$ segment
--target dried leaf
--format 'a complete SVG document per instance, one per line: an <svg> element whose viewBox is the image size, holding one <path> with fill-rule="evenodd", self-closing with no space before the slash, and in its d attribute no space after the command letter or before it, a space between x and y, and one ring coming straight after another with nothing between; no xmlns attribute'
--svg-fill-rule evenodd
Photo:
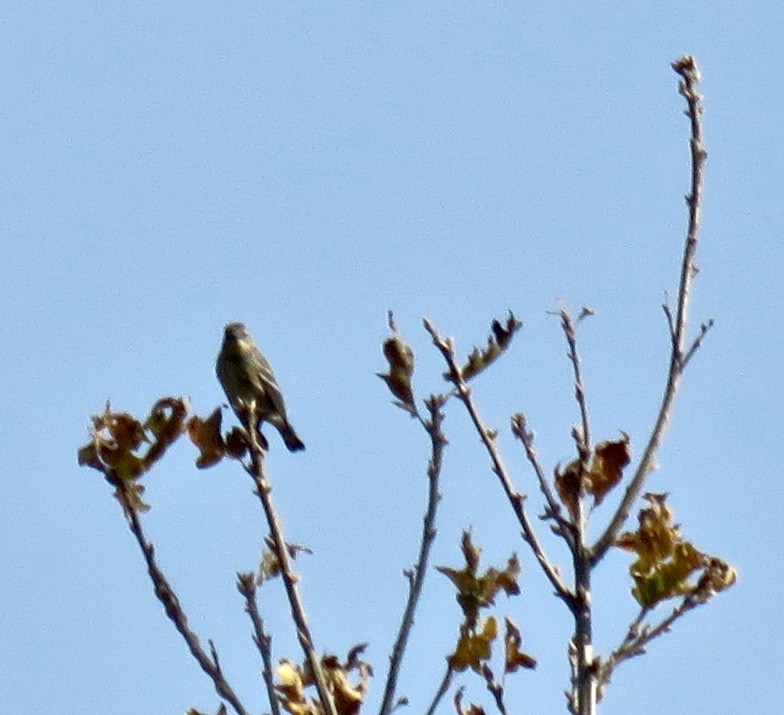
<svg viewBox="0 0 784 715"><path fill-rule="evenodd" d="M412 349L396 334L384 341L383 351L389 363L389 374L377 373L377 376L384 380L392 393L399 401L401 407L411 412L415 411L412 383L412 378L414 370L414 354Z"/></svg>
<svg viewBox="0 0 784 715"><path fill-rule="evenodd" d="M631 449L629 443L629 436L622 431L622 439L617 441L604 441L596 445L589 472L585 481L585 491L594 496L594 506L598 506L609 492L620 482L624 468L631 461Z"/></svg>
<svg viewBox="0 0 784 715"><path fill-rule="evenodd" d="M242 459L250 448L247 434L244 429L234 426L225 437L225 442L226 454L235 459ZM257 431L257 436L261 449L267 451L269 446L267 441L261 431Z"/></svg>
<svg viewBox="0 0 784 715"><path fill-rule="evenodd" d="M369 686L369 681L373 674L372 667L358 657L367 646L361 643L351 649L345 662L341 662L335 655L325 654L321 660L321 666L329 689L333 696L337 712L341 715L357 715L363 702ZM323 715L317 695L309 696L307 689L316 686L309 665L301 666L285 658L281 662L277 670L279 682L275 686L282 705L291 715Z"/></svg>
<svg viewBox="0 0 784 715"><path fill-rule="evenodd" d="M218 463L228 451L221 433L222 417L222 408L217 408L210 416L205 419L195 416L188 420L186 427L188 436L201 452L196 461L196 466L201 469L210 467Z"/></svg>
<svg viewBox="0 0 784 715"><path fill-rule="evenodd" d="M521 667L529 669L534 669L537 665L536 659L520 650L522 642L522 637L519 629L512 619L507 617L505 620L506 624L505 643L505 673L515 672Z"/></svg>
<svg viewBox="0 0 784 715"><path fill-rule="evenodd" d="M556 466L554 480L556 491L562 503L566 508L573 522L577 522L579 509L578 508L580 496L581 481L580 476L582 470L580 460L574 460L567 465L563 472Z"/></svg>
<svg viewBox="0 0 784 715"><path fill-rule="evenodd" d="M640 528L635 532L627 532L618 537L617 546L635 553L637 557L630 567L630 574L634 580L633 595L642 606L650 608L669 598L686 595L694 596L701 600L707 600L714 593L730 586L735 582L737 575L733 569L721 560L703 554L691 543L682 539L678 525L673 523L673 512L666 503L667 495L650 493L643 496L650 506L640 510L638 518ZM701 568L703 572L696 585L691 580L692 575Z"/></svg>
<svg viewBox="0 0 784 715"><path fill-rule="evenodd" d="M737 571L723 560L716 557L710 557L707 563L704 571L698 582L696 589L696 593L701 600L707 600L716 594L728 588L736 583L738 576Z"/></svg>
<svg viewBox="0 0 784 715"><path fill-rule="evenodd" d="M187 401L183 398L166 397L157 401L153 407L149 416L144 424L144 430L152 435L151 445L144 457L145 469L149 470L156 461L161 458L167 449L185 431L185 419L189 410Z"/></svg>
<svg viewBox="0 0 784 715"><path fill-rule="evenodd" d="M492 644L499 633L496 618L490 617L484 621L481 630L463 627L454 653L449 656L448 660L451 667L458 672L464 671L470 667L474 671L479 672L483 663L491 658L492 652Z"/></svg>
<svg viewBox="0 0 784 715"><path fill-rule="evenodd" d="M515 333L523 326L510 310L506 322L503 326L498 320L493 320L491 327L492 334L488 339L486 348L482 349L475 347L470 354L466 363L460 370L462 379L467 382L484 370L498 358L508 347ZM453 379L452 375L448 373L444 377L449 380Z"/></svg>
<svg viewBox="0 0 784 715"><path fill-rule="evenodd" d="M282 706L292 715L320 715L320 711L312 700L305 692L305 680L302 669L295 663L287 659L283 659L276 670L276 674L280 682L275 687Z"/></svg>
<svg viewBox="0 0 784 715"><path fill-rule="evenodd" d="M462 539L462 549L466 567L460 570L438 565L437 570L449 578L457 589L456 599L461 607L469 625L477 622L480 610L494 604L496 595L502 590L509 596L519 593L518 579L520 572L520 565L517 557L514 553L508 560L506 568L500 570L490 566L482 575L478 572L481 553L481 549L472 542L470 531L464 531Z"/></svg>
<svg viewBox="0 0 784 715"><path fill-rule="evenodd" d="M461 549L468 568L471 572L475 573L478 568L482 552L481 548L475 545L472 540L471 533L469 530L464 530L461 541Z"/></svg>

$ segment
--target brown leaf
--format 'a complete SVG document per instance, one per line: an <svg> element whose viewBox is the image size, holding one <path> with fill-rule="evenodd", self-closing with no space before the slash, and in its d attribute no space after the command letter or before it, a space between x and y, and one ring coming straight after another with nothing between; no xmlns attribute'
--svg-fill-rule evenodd
<svg viewBox="0 0 784 715"><path fill-rule="evenodd" d="M221 433L222 415L222 408L218 408L205 419L195 416L188 420L186 427L189 438L200 449L200 454L196 461L196 466L201 469L210 467L221 461L227 450Z"/></svg>
<svg viewBox="0 0 784 715"><path fill-rule="evenodd" d="M414 370L414 354L412 349L396 334L384 341L383 351L389 363L389 374L377 373L377 376L384 380L392 393L400 402L400 406L409 411L415 411L412 383L412 378Z"/></svg>
<svg viewBox="0 0 784 715"><path fill-rule="evenodd" d="M505 650L505 673L515 672L521 667L529 669L534 669L537 665L536 659L520 650L522 639L519 629L512 619L506 617Z"/></svg>
<svg viewBox="0 0 784 715"><path fill-rule="evenodd" d="M576 522L578 518L578 508L580 496L580 486L581 464L579 460L574 460L567 465L563 472L556 466L554 479L556 491L562 503L567 509L573 522Z"/></svg>
<svg viewBox="0 0 784 715"><path fill-rule="evenodd" d="M617 543L623 548L637 553L639 560L632 566L638 571L644 571L672 555L675 545L682 539L678 525L672 523L673 514L666 502L667 494L646 493L643 498L650 503L648 507L640 510L638 517L639 526L636 532L628 532L621 535Z"/></svg>
<svg viewBox="0 0 784 715"><path fill-rule="evenodd" d="M705 600L735 584L738 577L737 571L723 560L716 557L710 557L707 561L704 571L698 582L695 592L700 599Z"/></svg>
<svg viewBox="0 0 784 715"><path fill-rule="evenodd" d="M247 434L244 429L234 426L225 437L226 454L235 459L242 459L248 451L250 447ZM268 450L268 443L266 439L259 430L256 435L259 440L260 446L264 451Z"/></svg>
<svg viewBox="0 0 784 715"><path fill-rule="evenodd" d="M481 548L475 545L472 540L471 533L469 530L464 530L461 541L461 547L468 569L475 574L478 568L482 552Z"/></svg>
<svg viewBox="0 0 784 715"><path fill-rule="evenodd" d="M466 565L462 570L437 565L437 570L449 578L457 590L456 599L464 613L466 625L472 626L478 622L479 611L493 604L499 591L503 590L508 596L519 593L518 579L520 571L520 563L515 553L509 558L505 569L501 570L491 567L482 574L478 573L481 553L481 549L473 543L470 531L466 530L463 534L461 546Z"/></svg>
<svg viewBox="0 0 784 715"><path fill-rule="evenodd" d="M143 424L129 413L113 412L108 402L103 413L92 417L91 442L78 450L79 465L89 466L101 472L110 484L116 487L115 495L126 509L146 510L150 507L141 500L144 489L137 481L182 433L187 407L186 400L168 397L160 400L154 405L149 417ZM145 453L141 450L144 444L149 445Z"/></svg>
<svg viewBox="0 0 784 715"><path fill-rule="evenodd" d="M185 428L185 420L188 410L188 404L184 398L167 397L157 401L153 407L149 416L144 424L144 429L152 435L151 445L148 451L144 456L145 469L149 469L155 461L161 458L167 449L183 432Z"/></svg>
<svg viewBox="0 0 784 715"><path fill-rule="evenodd" d="M735 571L721 560L703 554L690 542L683 540L678 525L673 523L673 512L666 503L667 494L647 493L644 498L650 506L640 510L638 518L640 528L635 532L626 532L618 538L616 545L637 555L629 570L634 582L632 593L639 604L650 609L664 600L678 596L694 595L701 600L707 600L715 592L733 584L736 577ZM704 571L696 585L691 581L692 577L698 569Z"/></svg>
<svg viewBox="0 0 784 715"><path fill-rule="evenodd" d="M451 667L455 670L461 672L469 667L479 673L483 662L489 660L492 654L492 643L496 639L498 630L496 618L490 617L485 620L481 631L467 628L463 628L454 653L448 659Z"/></svg>
<svg viewBox="0 0 784 715"><path fill-rule="evenodd" d="M460 373L463 380L468 381L484 370L497 359L508 347L515 333L523 326L510 310L504 326L497 320L493 320L491 327L492 334L487 341L487 347L483 349L475 347L471 352L465 365L460 368ZM448 373L444 376L451 381L453 376Z"/></svg>
<svg viewBox="0 0 784 715"><path fill-rule="evenodd" d="M596 445L589 472L585 484L586 492L594 496L594 506L598 506L606 496L621 480L623 469L631 461L631 449L629 443L629 436L622 431L622 439L617 441L604 441Z"/></svg>

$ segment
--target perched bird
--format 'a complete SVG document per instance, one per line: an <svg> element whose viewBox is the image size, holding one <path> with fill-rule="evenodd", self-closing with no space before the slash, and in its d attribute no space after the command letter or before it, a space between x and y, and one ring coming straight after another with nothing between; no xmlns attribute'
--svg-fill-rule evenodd
<svg viewBox="0 0 784 715"><path fill-rule="evenodd" d="M247 430L252 428L247 423L248 412L252 409L255 413L256 423L253 428L259 429L262 422L269 422L279 431L289 451L304 450L305 446L298 436L288 420L282 394L271 366L259 350L243 323L231 323L225 326L224 338L216 364L216 374L233 409ZM266 443L262 436L262 444Z"/></svg>

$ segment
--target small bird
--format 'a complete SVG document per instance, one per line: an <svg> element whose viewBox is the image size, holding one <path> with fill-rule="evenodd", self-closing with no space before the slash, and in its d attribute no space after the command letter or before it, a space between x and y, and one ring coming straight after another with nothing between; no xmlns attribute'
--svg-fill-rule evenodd
<svg viewBox="0 0 784 715"><path fill-rule="evenodd" d="M247 430L252 428L247 423L248 410L253 410L257 419L255 428L259 430L263 421L271 423L280 433L289 451L305 450L305 446L298 436L288 420L282 394L271 366L260 351L243 323L234 322L225 326L223 343L216 363L216 374L233 409ZM266 442L262 436L262 445Z"/></svg>

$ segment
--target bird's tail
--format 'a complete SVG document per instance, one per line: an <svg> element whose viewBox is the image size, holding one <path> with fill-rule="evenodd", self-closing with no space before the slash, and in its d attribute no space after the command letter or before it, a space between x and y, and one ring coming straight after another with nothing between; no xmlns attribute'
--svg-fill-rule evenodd
<svg viewBox="0 0 784 715"><path fill-rule="evenodd" d="M287 449L291 452L300 451L305 449L305 445L296 433L293 427L288 422L284 422L281 426L275 425L278 429L286 445Z"/></svg>

